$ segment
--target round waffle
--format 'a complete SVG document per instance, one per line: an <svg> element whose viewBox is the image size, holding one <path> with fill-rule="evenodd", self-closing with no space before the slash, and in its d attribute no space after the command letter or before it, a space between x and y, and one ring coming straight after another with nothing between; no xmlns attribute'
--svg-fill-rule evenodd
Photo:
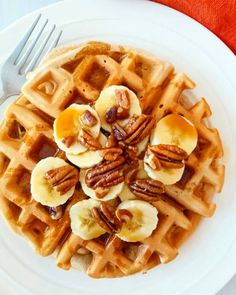
<svg viewBox="0 0 236 295"><path fill-rule="evenodd" d="M206 123L211 114L211 109L204 98L193 104L182 94L184 90L194 88L195 84L185 74L176 72L171 64L138 50L99 42L90 42L85 44L65 47L56 49L46 57L35 71L29 74L28 80L22 89L22 94L7 110L0 129L0 187L1 211L8 223L15 231L29 239L38 253L43 256L55 254L57 266L69 270L72 266L86 272L89 276L97 278L106 277L119 277L146 270L160 263L169 262L177 256L179 247L194 230L202 217L211 217L214 213L216 205L210 201L215 192L220 192L224 181L224 167L219 160L223 155L222 145L217 129L209 128ZM198 132L198 145L187 160L184 173L180 181L173 185L166 186L166 193L161 199L151 203L158 209L159 223L151 236L140 242L132 243L122 241L116 236L107 234L92 240L85 240L71 233L69 213L70 207L80 200L87 198L81 189L77 188L72 198L65 204L62 217L58 220L52 219L47 208L34 200L30 193L30 177L32 169L43 158L56 155L66 160L65 154L58 150L53 138L52 123L59 113L73 103L83 104L94 103L103 89L112 85L123 85L135 92L140 102L143 114L155 114L158 121L168 113L178 113L192 121Z"/></svg>

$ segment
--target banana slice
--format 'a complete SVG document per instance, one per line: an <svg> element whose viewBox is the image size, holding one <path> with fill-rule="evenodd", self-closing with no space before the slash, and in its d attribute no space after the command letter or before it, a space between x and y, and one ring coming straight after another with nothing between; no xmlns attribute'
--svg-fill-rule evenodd
<svg viewBox="0 0 236 295"><path fill-rule="evenodd" d="M130 106L129 111L129 115L130 117L134 115L141 115L142 111L137 97L133 91L126 87L118 85L113 85L103 90L100 95L95 104L95 109L100 117L102 128L108 131L111 131L111 125L107 123L106 118L106 113L113 107L118 105L118 102L115 94L115 90L126 91L128 92L129 96ZM122 126L123 126L128 123L127 122L127 118L126 120L118 120L118 123Z"/></svg>
<svg viewBox="0 0 236 295"><path fill-rule="evenodd" d="M189 154L194 150L197 144L198 136L197 130L193 124L188 120L182 116L175 114L170 114L160 120L157 124L151 135L150 141L151 145L166 144L176 145L184 150ZM158 171L153 169L146 163L144 163L144 168L150 178L161 181L163 184L168 185L174 184L180 180L182 176L184 171L184 167L177 169L170 169L162 168Z"/></svg>
<svg viewBox="0 0 236 295"><path fill-rule="evenodd" d="M69 161L75 165L80 168L89 168L95 165L100 163L103 159L104 158L100 155L100 151L98 150L94 151L86 151L77 155L66 153L66 156ZM107 140L106 136L101 133L99 134L98 140L102 146L104 148Z"/></svg>
<svg viewBox="0 0 236 295"><path fill-rule="evenodd" d="M119 195L119 197L121 201L130 200L136 199L136 197L131 191L126 183L125 183L121 192ZM139 160L139 170L136 177L140 179L145 179L149 177L144 169L143 161L141 160Z"/></svg>
<svg viewBox="0 0 236 295"><path fill-rule="evenodd" d="M137 174L137 178L143 179L147 179L149 177L147 173L144 168L144 162L140 160L139 162L139 166L140 168Z"/></svg>
<svg viewBox="0 0 236 295"><path fill-rule="evenodd" d="M153 231L156 227L158 223L158 212L156 208L150 204L144 201L138 200L128 200L123 202L119 205L117 209L125 209L131 212L132 216L131 220L123 224L121 231L117 235L120 239L129 242L134 242L141 241L151 235Z"/></svg>
<svg viewBox="0 0 236 295"><path fill-rule="evenodd" d="M53 133L55 141L60 149L70 154L79 154L84 152L88 149L78 142L78 136L83 126L95 139L99 136L101 124L98 115L94 109L88 105L71 104L68 108L61 112L54 122L53 128L54 132ZM71 138L75 137L70 146L65 146L65 139Z"/></svg>
<svg viewBox="0 0 236 295"><path fill-rule="evenodd" d="M155 170L151 168L148 164L144 163L144 168L149 177L155 180L161 181L163 184L167 185L171 185L179 181L181 178L183 174L185 166L179 169L171 169L161 168L161 170Z"/></svg>
<svg viewBox="0 0 236 295"><path fill-rule="evenodd" d="M69 164L63 160L59 158L53 157L49 157L44 159L37 163L37 164L33 170L31 176L30 185L31 183L31 192L32 196L35 200L43 205L47 206L54 207L61 205L67 202L67 201L73 194L75 190L75 186L71 188L68 192L62 195L54 188L53 188L45 177L45 173L52 169L58 168Z"/></svg>
<svg viewBox="0 0 236 295"><path fill-rule="evenodd" d="M167 144L176 145L184 150L189 154L194 150L197 144L198 136L197 130L193 124L188 120L184 117L177 114L170 114L160 120L157 124L151 135L150 142L151 145L163 144Z"/></svg>
<svg viewBox="0 0 236 295"><path fill-rule="evenodd" d="M110 187L109 191L106 196L101 199L97 198L95 191L95 190L92 189L88 187L85 181L86 169L81 169L80 172L80 182L83 190L86 195L96 200L98 200L107 201L115 198L119 195L123 188L124 182L111 187Z"/></svg>
<svg viewBox="0 0 236 295"><path fill-rule="evenodd" d="M120 200L123 202L123 201L136 199L136 197L130 190L127 184L124 184L123 188L119 195Z"/></svg>
<svg viewBox="0 0 236 295"><path fill-rule="evenodd" d="M70 211L71 227L73 233L78 236L85 240L89 240L95 238L96 238L105 233L104 229L100 227L94 219L91 213L91 209L95 207L99 207L101 203L97 201L92 199L87 199L89 200L84 200L80 201L71 207Z"/></svg>

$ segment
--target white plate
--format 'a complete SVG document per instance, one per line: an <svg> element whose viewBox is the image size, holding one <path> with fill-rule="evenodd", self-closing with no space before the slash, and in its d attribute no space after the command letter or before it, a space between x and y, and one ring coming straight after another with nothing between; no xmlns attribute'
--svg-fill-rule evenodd
<svg viewBox="0 0 236 295"><path fill-rule="evenodd" d="M2 276L0 282L0 294L11 294L70 294L110 294L112 289L112 294L215 294L230 278L236 272L236 266L233 262L236 258L236 232L235 228L236 220L236 199L234 195L236 158L234 151L236 140L235 134L236 120L236 93L235 88L236 64L234 55L224 44L206 29L191 19L175 11L164 6L141 0L115 1L116 0L84 1L64 1L41 10L42 14L63 28L64 32L62 43L78 42L91 39L103 40L130 45L145 49L172 62L178 70L188 73L193 80L197 82L197 87L194 91L194 96L199 97L204 94L211 106L213 111L212 124L218 128L222 136L226 154L225 159L227 164L225 185L222 194L215 197L217 208L215 216L202 222L195 233L180 250L180 253L176 260L169 264L160 266L150 271L145 275L136 275L125 278L113 280L93 280L75 271L66 272L56 268L52 258L43 258L38 256L30 249L25 240L11 233L1 219L0 226L1 233L0 240L0 272ZM7 56L9 48L13 48L16 42L22 34L26 26L32 21L39 12L35 12L15 23L0 33L0 62Z"/></svg>

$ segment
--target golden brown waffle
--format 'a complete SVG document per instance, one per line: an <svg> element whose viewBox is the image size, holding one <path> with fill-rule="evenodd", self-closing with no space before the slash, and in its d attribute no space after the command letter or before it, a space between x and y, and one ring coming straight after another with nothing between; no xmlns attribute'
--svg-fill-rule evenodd
<svg viewBox="0 0 236 295"><path fill-rule="evenodd" d="M0 188L1 208L4 216L12 228L29 239L40 255L49 255L57 251L57 265L67 270L72 266L85 270L88 275L96 278L105 277L119 277L140 271L144 271L160 263L169 262L176 257L180 245L194 230L202 216L209 217L214 213L215 207L211 200L213 194L220 191L224 180L224 168L218 161L223 154L220 138L216 129L208 128L205 121L211 114L210 108L203 98L191 107L182 94L183 90L194 88L194 84L185 74L175 73L172 65L133 49L96 42L91 42L84 45L68 47L54 51L30 76L29 80L23 88L23 95L7 109L0 131L0 160L1 164L0 179ZM154 203L159 212L159 223L152 235L140 243L129 243L121 241L118 237L106 234L99 238L87 241L71 233L68 212L70 205L85 197L79 188L65 207L63 217L58 221L52 220L46 208L33 200L30 194L30 174L35 164L44 157L54 155L58 152L52 136L52 120L64 109L72 103L88 103L96 100L103 88L114 84L126 85L136 93L141 102L143 113L155 113L158 120L168 113L175 112L182 114L193 122L197 129L199 137L197 147L188 159L183 177L177 184L166 187L166 195Z"/></svg>
<svg viewBox="0 0 236 295"><path fill-rule="evenodd" d="M170 74L173 70L173 66L167 62L162 61L150 56L146 56L134 50L120 46L116 47L104 43L92 42L87 45L81 46L74 49L69 48L58 52L59 56L50 59L46 59L36 71L32 75L33 78L23 87L23 92L28 99L46 113L53 117L55 117L64 109L72 103L91 102L95 101L98 97L103 88L113 85L126 85L137 94L141 102L143 109L151 108L155 103L154 97L162 90L162 86Z"/></svg>
<svg viewBox="0 0 236 295"><path fill-rule="evenodd" d="M0 195L1 203L1 209L5 218L13 229L17 232L24 235L31 241L37 252L41 255L45 256L50 254L54 251L63 235L64 235L70 226L68 211L70 207L78 198L76 193L73 200L68 205L62 218L58 221L52 220L48 212L48 208L46 208L32 199L30 192L30 178L31 172L37 162L43 158L55 155L58 150L52 136L52 119L38 109L25 98L21 97L13 104L8 109L5 114L5 119L1 126L0 139L1 185Z"/></svg>

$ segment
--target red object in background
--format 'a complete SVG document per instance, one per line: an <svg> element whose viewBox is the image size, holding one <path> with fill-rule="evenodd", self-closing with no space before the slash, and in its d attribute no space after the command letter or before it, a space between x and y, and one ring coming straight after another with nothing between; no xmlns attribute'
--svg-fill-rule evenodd
<svg viewBox="0 0 236 295"><path fill-rule="evenodd" d="M236 55L236 0L153 0L156 2L166 5L184 13L189 16L195 19L214 33L227 45Z"/></svg>

